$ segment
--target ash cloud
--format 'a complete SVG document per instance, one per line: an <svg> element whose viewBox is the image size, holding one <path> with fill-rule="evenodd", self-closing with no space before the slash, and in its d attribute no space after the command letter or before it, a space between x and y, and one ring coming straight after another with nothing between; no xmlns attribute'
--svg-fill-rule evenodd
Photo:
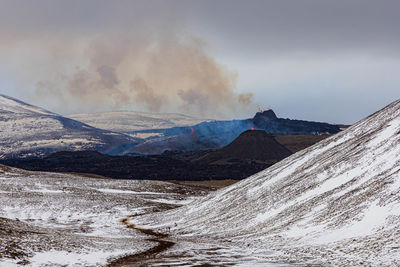
<svg viewBox="0 0 400 267"><path fill-rule="evenodd" d="M247 95L247 101L242 101L243 97L236 93L237 74L217 62L211 55L209 48L203 40L186 32L180 9L173 5L150 1L145 3L141 1L126 3L110 4L106 1L96 3L96 12L93 12L89 3L70 3L42 0L41 8L30 4L26 7L11 1L4 4L14 13L12 17L4 13L0 21L13 27L0 27L0 36L5 36L0 48L8 51L14 68L18 70L18 81L21 92L26 96L31 92L31 99L26 100L60 113L70 113L128 109L161 112L184 112L192 115L212 117L222 117L233 112L240 113L251 101L251 96ZM31 66L25 68L26 62L31 62ZM74 10L77 12L63 12ZM59 13L65 15L55 16Z"/></svg>
<svg viewBox="0 0 400 267"><path fill-rule="evenodd" d="M237 75L216 62L207 52L203 42L196 38L180 36L174 33L166 36L158 36L154 39L138 38L132 38L121 41L110 40L106 38L97 39L90 42L85 49L84 57L78 62L79 67L70 73L58 73L58 80L44 79L37 83L36 96L40 97L44 92L59 102L67 101L78 110L81 105L94 111L105 106L109 106L113 109L129 106L141 107L153 112L168 111L175 111L204 116L222 116L227 112L236 110L251 104L252 94L239 95L235 93L235 87ZM88 62L85 67L84 62Z"/></svg>
<svg viewBox="0 0 400 267"><path fill-rule="evenodd" d="M153 112L159 112L163 105L164 105L168 103L168 99L160 94L155 92L153 88L148 86L144 80L140 78L137 78L131 82L131 90L133 93L133 97L137 102L142 103L146 106L147 109Z"/></svg>

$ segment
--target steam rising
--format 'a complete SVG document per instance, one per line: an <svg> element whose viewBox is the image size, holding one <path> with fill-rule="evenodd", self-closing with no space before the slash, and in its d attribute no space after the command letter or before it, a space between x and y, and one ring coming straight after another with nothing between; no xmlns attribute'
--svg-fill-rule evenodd
<svg viewBox="0 0 400 267"><path fill-rule="evenodd" d="M249 105L252 101L252 94L235 94L235 87L237 74L217 63L207 52L204 43L196 38L169 33L149 38L145 36L125 37L117 36L113 38L98 38L80 45L77 54L83 55L76 61L72 62L66 58L56 63L66 66L49 65L57 70L55 77L51 79L45 77L36 83L35 97L41 97L46 96L55 103L68 103L69 110L78 110L83 106L91 111L103 109L107 106L115 110L128 107L144 109L156 112L181 112L201 116L222 116L228 112L239 111Z"/></svg>

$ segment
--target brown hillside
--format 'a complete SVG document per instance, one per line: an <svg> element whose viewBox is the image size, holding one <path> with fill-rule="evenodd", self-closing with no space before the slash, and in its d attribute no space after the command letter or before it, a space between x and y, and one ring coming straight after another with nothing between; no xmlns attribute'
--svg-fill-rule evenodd
<svg viewBox="0 0 400 267"><path fill-rule="evenodd" d="M231 164L238 161L252 161L260 163L270 163L272 164L292 154L292 152L276 141L274 137L261 130L249 130L242 133L241 135L228 145L220 149L213 151L194 160L195 161L200 163L215 164Z"/></svg>
<svg viewBox="0 0 400 267"><path fill-rule="evenodd" d="M321 135L281 135L275 134L273 135L275 139L275 140L284 146L288 149L293 153L295 153L308 147L332 135L327 134Z"/></svg>

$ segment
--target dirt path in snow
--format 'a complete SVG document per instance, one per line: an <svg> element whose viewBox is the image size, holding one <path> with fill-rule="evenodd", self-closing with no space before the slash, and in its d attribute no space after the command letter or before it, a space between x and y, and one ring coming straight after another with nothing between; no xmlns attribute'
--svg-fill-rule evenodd
<svg viewBox="0 0 400 267"><path fill-rule="evenodd" d="M141 261L147 260L156 254L167 250L172 247L176 243L169 241L165 240L169 235L165 233L157 232L151 229L142 228L137 226L129 221L130 217L131 218L135 216L131 216L124 218L120 221L125 224L127 228L135 229L145 234L149 235L154 237L145 240L156 242L158 243L158 245L143 252L125 256L115 260L109 263L106 267L134 266L140 265Z"/></svg>

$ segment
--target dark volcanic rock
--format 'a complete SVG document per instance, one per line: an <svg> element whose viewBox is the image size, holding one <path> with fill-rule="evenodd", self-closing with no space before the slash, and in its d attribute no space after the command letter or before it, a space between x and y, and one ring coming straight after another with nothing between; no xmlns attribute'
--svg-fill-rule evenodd
<svg viewBox="0 0 400 267"><path fill-rule="evenodd" d="M239 161L232 165L223 166L217 165L197 163L186 160L186 156L179 157L179 152L175 153L167 153L162 155L142 156L130 157L132 156L111 156L102 154L95 152L79 151L81 152L60 152L43 159L17 160L7 160L1 162L7 165L17 167L28 170L40 171L63 172L88 173L100 175L113 178L122 179L155 180L184 180L188 181L193 180L230 179L242 179L262 170L272 164L264 164L244 162Z"/></svg>
<svg viewBox="0 0 400 267"><path fill-rule="evenodd" d="M95 151L57 152L43 159L19 160L9 160L3 163L28 170L45 171L68 172L91 173L113 178L130 179L173 180L198 180L221 179L242 179L268 167L292 153L280 144L271 136L264 131L246 131L230 144L222 149L206 151L193 151L189 152L169 151L160 155L138 156L110 156Z"/></svg>
<svg viewBox="0 0 400 267"><path fill-rule="evenodd" d="M256 113L252 120L255 128L264 130L272 134L297 135L302 135L309 134L316 135L327 134L331 134L336 133L340 131L340 126L321 122L306 121L300 120L294 120L288 119L278 118L272 110L268 110L261 113L261 112Z"/></svg>
<svg viewBox="0 0 400 267"><path fill-rule="evenodd" d="M276 115L273 111L273 110L270 109L262 112L257 112L253 119L253 122L255 126L260 125L260 128L262 128L261 125L265 125L272 120L274 120L278 119Z"/></svg>
<svg viewBox="0 0 400 267"><path fill-rule="evenodd" d="M29 170L42 171L91 173L113 178L124 179L175 180L187 180L236 179L243 179L268 167L292 153L281 144L286 144L292 149L297 149L311 145L318 141L320 136L286 136L278 135L274 137L263 131L245 131L230 144L220 149L184 152L175 150L167 151L160 155L138 156L110 156L94 151L62 152L55 153L43 159L13 159L0 161L3 164Z"/></svg>

